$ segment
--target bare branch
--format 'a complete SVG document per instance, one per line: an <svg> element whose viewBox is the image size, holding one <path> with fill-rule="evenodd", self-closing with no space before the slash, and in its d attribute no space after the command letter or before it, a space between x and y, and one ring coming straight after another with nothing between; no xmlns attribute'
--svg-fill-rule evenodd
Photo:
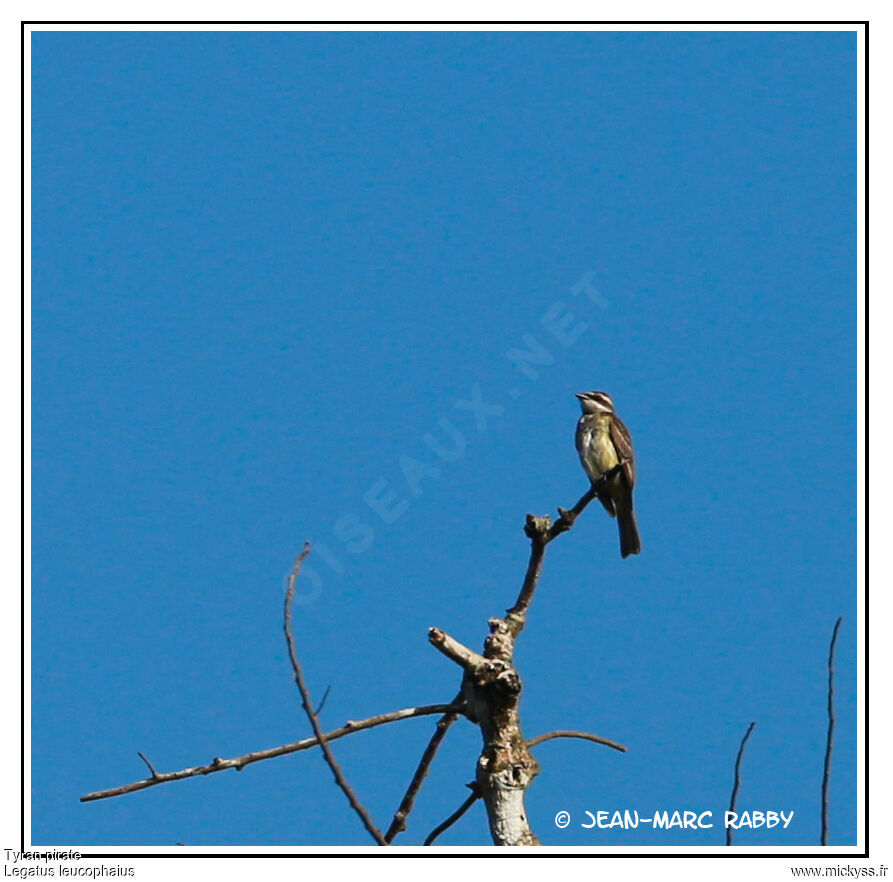
<svg viewBox="0 0 893 882"><path fill-rule="evenodd" d="M371 836L379 845L388 845L403 830L434 757L450 726L462 713L479 726L484 740L470 797L424 841L429 845L465 813L478 798L484 800L494 843L506 845L539 845L527 821L522 797L540 768L528 748L555 738L566 737L580 738L625 752L625 746L590 733L559 729L525 742L521 734L519 714L521 679L512 662L514 641L524 626L527 612L540 575L546 544L572 527L576 519L624 464L620 464L593 483L570 511L558 507L559 518L553 524L549 517L526 516L525 532L531 541L530 559L517 601L504 618L491 618L482 656L437 628L429 629L429 642L464 670L462 691L452 703L405 709L343 726L324 734L317 719L332 688L328 686L315 712L296 652L291 620L296 580L311 547L306 542L290 573L283 607L283 627L295 681L315 737L231 759L214 758L211 764L160 774L144 755L139 753L153 776L149 779L81 796L83 802L112 797L172 781L234 768L239 771L247 764L319 746L335 780ZM347 782L329 747L329 741L385 723L435 713L442 714L384 837Z"/></svg>
<svg viewBox="0 0 893 882"><path fill-rule="evenodd" d="M579 515L597 495L602 486L620 471L622 463L594 481L571 510L559 509L559 519L553 524L548 516L527 515L524 529L531 542L528 566L516 601L503 618L491 618L482 657L437 628L429 629L429 641L441 652L464 669L462 692L466 701L465 716L480 727L484 743L476 769L476 785L486 808L492 839L496 845L527 846L540 844L531 830L524 807L524 794L540 768L528 749L531 745L555 737L580 737L623 750L621 745L586 733L556 732L527 743L520 732L519 705L522 686L520 675L513 665L514 642L525 625L527 612L537 585L547 544L571 527ZM447 823L447 827L469 807L471 799ZM429 842L444 829L443 825L429 837Z"/></svg>
<svg viewBox="0 0 893 882"><path fill-rule="evenodd" d="M148 767L154 779L159 777L157 772L152 764L148 759L142 752L138 752L138 755Z"/></svg>
<svg viewBox="0 0 893 882"><path fill-rule="evenodd" d="M328 685L315 711L315 713L318 717L323 709L331 691L331 685Z"/></svg>
<svg viewBox="0 0 893 882"><path fill-rule="evenodd" d="M740 785L740 772L743 755L746 744L756 724L755 722L751 722L740 744L735 763L735 771L733 787L730 800L729 812L735 812L737 797ZM732 846L732 826L726 826L726 846Z"/></svg>
<svg viewBox="0 0 893 882"><path fill-rule="evenodd" d="M550 528L550 521L548 517L538 518L528 513L525 525L525 533L531 538L531 549L528 565L519 595L513 607L507 610L506 619L510 626L513 637L517 636L524 627L527 611L539 579L547 541L546 536Z"/></svg>
<svg viewBox="0 0 893 882"><path fill-rule="evenodd" d="M423 845L428 846L432 845L436 838L460 819L477 800L481 798L480 792L476 782L468 785L471 788L472 792L459 808L444 821L433 830L425 840Z"/></svg>
<svg viewBox="0 0 893 882"><path fill-rule="evenodd" d="M442 653L468 671L476 670L487 663L486 658L460 643L449 635L437 628L431 627L428 632L429 641Z"/></svg>
<svg viewBox="0 0 893 882"><path fill-rule="evenodd" d="M379 845L388 845L381 833L372 821L366 809L358 800L354 792L345 779L329 747L312 706L309 691L304 681L301 667L297 658L291 626L291 604L294 594L296 579L302 563L309 553L310 549L309 543L305 542L304 548L297 558L288 579L283 615L283 625L296 684L301 695L303 707L313 729L315 736L338 785L370 834Z"/></svg>
<svg viewBox="0 0 893 882"><path fill-rule="evenodd" d="M827 846L828 820L828 801L830 777L830 769L835 721L835 716L833 700L834 696L834 659L836 643L839 629L844 618L839 617L835 623L830 644L828 662L828 697L827 701L828 717L828 725L826 747L824 762L822 789L821 844Z"/></svg>
<svg viewBox="0 0 893 882"><path fill-rule="evenodd" d="M413 807L415 800L434 757L450 726L458 719L459 710L450 710L445 713L438 722L421 758L411 781L385 835L385 840L390 844L397 835L406 829L406 820ZM461 706L462 700L461 691L454 699L453 704Z"/></svg>
<svg viewBox="0 0 893 882"><path fill-rule="evenodd" d="M597 495L599 489L614 477L624 466L620 463L591 484L572 509L568 510L558 507L559 519L553 523L548 516L538 517L531 514L527 514L524 531L531 540L531 550L527 570L515 605L507 611L506 620L509 624L513 637L517 637L524 626L527 611L537 584L540 573L546 545L558 536L571 529L576 519Z"/></svg>
<svg viewBox="0 0 893 882"><path fill-rule="evenodd" d="M570 730L556 730L551 732L540 735L526 741L526 746L530 748L543 742L557 738L578 738L607 746L621 752L626 752L627 748L623 745L619 743L597 735L580 731Z"/></svg>
<svg viewBox="0 0 893 882"><path fill-rule="evenodd" d="M559 535L569 530L573 525L576 519L588 505L597 495L599 491L619 473L628 461L624 460L599 477L596 481L592 482L589 489L581 497L571 510L566 510L558 506L559 520L552 524L544 538L545 542L551 541Z"/></svg>
<svg viewBox="0 0 893 882"><path fill-rule="evenodd" d="M167 773L156 773L155 777L101 791L91 792L80 797L81 802L95 801L145 789L156 785L232 769L240 770L247 765L315 747L320 743L314 736L277 747L261 750L230 759L215 758L211 763ZM422 716L440 714L454 710L461 711L461 705L436 704L398 710L357 721L348 721L344 726L326 733L324 737L329 742L354 733L389 723Z"/></svg>
<svg viewBox="0 0 893 882"><path fill-rule="evenodd" d="M547 542L552 540L562 533L568 531L573 525L576 519L588 505L597 495L599 489L623 467L618 465L600 478L597 482L592 484L589 489L578 501L572 509L568 510L558 507L559 519L552 525L546 538Z"/></svg>

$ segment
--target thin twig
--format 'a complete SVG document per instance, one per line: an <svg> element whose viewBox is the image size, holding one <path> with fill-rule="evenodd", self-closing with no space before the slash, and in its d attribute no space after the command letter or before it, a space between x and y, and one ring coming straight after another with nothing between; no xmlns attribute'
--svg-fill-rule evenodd
<svg viewBox="0 0 893 882"><path fill-rule="evenodd" d="M828 802L830 775L830 769L835 721L835 717L833 700L834 694L834 660L836 643L839 629L844 618L839 617L835 623L830 644L828 660L828 697L827 701L828 719L828 726L822 785L821 840L822 846L827 845L828 821Z"/></svg>
<svg viewBox="0 0 893 882"><path fill-rule="evenodd" d="M413 807L416 798L437 750L445 737L449 728L458 718L459 710L450 710L444 714L436 724L434 731L424 751L410 783L385 835L385 840L390 844L398 834L406 829L406 819ZM461 691L452 702L455 706L463 701Z"/></svg>
<svg viewBox="0 0 893 882"><path fill-rule="evenodd" d="M156 777L101 791L91 792L80 797L81 802L95 801L145 789L156 785L232 769L240 770L247 765L315 747L320 743L314 736L277 747L260 750L230 759L215 758L211 763L167 773L157 773ZM440 714L462 708L444 704L436 704L398 710L356 721L349 721L343 726L325 734L325 741L330 742L354 733L389 723L422 716Z"/></svg>
<svg viewBox="0 0 893 882"><path fill-rule="evenodd" d="M148 767L154 779L160 777L152 764L148 759L142 752L138 752L138 755Z"/></svg>
<svg viewBox="0 0 893 882"><path fill-rule="evenodd" d="M597 735L580 731L570 730L557 730L540 735L526 741L527 748L529 748L555 738L578 738L607 746L621 752L626 752L627 748L623 745L619 743Z"/></svg>
<svg viewBox="0 0 893 882"><path fill-rule="evenodd" d="M441 834L460 819L477 800L481 798L479 789L476 783L469 785L473 791L466 800L462 803L458 809L432 831L422 844L429 847L435 840Z"/></svg>
<svg viewBox="0 0 893 882"><path fill-rule="evenodd" d="M309 543L305 542L304 548L297 558L289 576L283 611L283 625L296 684L302 699L302 704L327 763L332 771L336 781L369 833L379 845L388 845L381 833L372 821L367 811L357 798L354 792L344 777L329 747L313 709L309 691L305 683L300 665L297 658L291 626L291 603L294 595L296 579L302 563L309 553L310 549Z"/></svg>
<svg viewBox="0 0 893 882"><path fill-rule="evenodd" d="M740 785L740 774L741 764L745 746L756 724L755 722L751 722L740 744L735 763L735 770L733 787L730 800L729 813L735 812L737 797ZM726 846L732 846L732 826L726 826Z"/></svg>
<svg viewBox="0 0 893 882"><path fill-rule="evenodd" d="M315 715L319 716L321 712L324 707L328 697L331 691L331 685L328 685L315 711Z"/></svg>

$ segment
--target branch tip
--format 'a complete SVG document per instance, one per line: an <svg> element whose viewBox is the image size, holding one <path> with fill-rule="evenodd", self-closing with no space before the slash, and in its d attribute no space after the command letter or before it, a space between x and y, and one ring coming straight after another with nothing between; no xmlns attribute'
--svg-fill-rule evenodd
<svg viewBox="0 0 893 882"><path fill-rule="evenodd" d="M843 617L838 617L833 629L830 645L827 665L828 669L827 709L828 723L825 754L823 768L821 819L821 845L827 845L830 770L835 722L834 699L834 671L836 642Z"/></svg>
<svg viewBox="0 0 893 882"><path fill-rule="evenodd" d="M735 766L734 779L730 802L729 812L734 812L736 808L736 802L741 780L740 773L742 760L745 747L757 722L753 720L750 724L740 744L736 759ZM731 847L733 835L731 827L726 827L726 845Z"/></svg>
<svg viewBox="0 0 893 882"><path fill-rule="evenodd" d="M151 774L153 780L157 780L160 776L152 764L148 759L143 753L138 751L138 755L148 767Z"/></svg>

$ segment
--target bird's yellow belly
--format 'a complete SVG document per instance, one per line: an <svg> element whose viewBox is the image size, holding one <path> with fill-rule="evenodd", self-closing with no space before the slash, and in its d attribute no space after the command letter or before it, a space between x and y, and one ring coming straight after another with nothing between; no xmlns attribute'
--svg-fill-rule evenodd
<svg viewBox="0 0 893 882"><path fill-rule="evenodd" d="M599 432L593 434L590 439L590 451L594 461L600 473L604 473L617 465L619 461L615 448L611 440L608 432Z"/></svg>

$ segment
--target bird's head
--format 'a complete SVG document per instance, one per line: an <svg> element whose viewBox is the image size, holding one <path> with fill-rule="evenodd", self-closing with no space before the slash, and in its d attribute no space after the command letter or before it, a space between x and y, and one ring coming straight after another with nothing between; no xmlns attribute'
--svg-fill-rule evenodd
<svg viewBox="0 0 893 882"><path fill-rule="evenodd" d="M593 391L582 393L575 393L580 402L583 414L614 414L614 408L613 403L608 393L601 391Z"/></svg>

